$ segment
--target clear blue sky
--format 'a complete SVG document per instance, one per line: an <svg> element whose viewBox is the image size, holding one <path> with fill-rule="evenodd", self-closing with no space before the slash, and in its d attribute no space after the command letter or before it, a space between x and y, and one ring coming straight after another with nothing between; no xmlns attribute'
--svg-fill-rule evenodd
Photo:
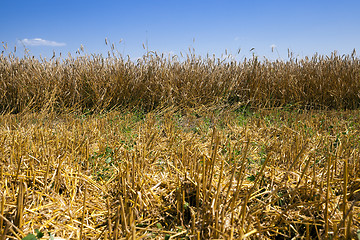
<svg viewBox="0 0 360 240"><path fill-rule="evenodd" d="M24 43L30 51L30 55L51 57L54 50L57 57L60 52L65 56L70 52L73 56L82 43L87 53L101 53L105 56L110 48L105 45L105 38L116 45L119 52L134 59L143 55L145 51L141 45L147 41L149 50L174 54L187 53L189 48L195 48L195 53L200 55L213 54L220 56L226 49L238 59L250 56L254 53L261 57L265 56L270 59L281 57L287 60L287 48L300 57L311 56L316 52L320 54L329 54L336 49L339 54L350 54L354 48L360 52L360 1L307 0L303 1L267 1L263 0L245 1L214 0L200 1L177 0L127 1L40 0L5 0L1 2L0 27L0 40L8 44L10 51L16 45L21 56ZM271 46L276 46L273 52ZM250 52L251 47L256 49ZM241 52L237 54L239 47Z"/></svg>

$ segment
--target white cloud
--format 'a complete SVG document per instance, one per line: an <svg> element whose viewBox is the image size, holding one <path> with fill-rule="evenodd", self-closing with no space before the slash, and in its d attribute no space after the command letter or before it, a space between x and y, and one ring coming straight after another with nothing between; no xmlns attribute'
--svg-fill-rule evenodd
<svg viewBox="0 0 360 240"><path fill-rule="evenodd" d="M234 39L234 41L239 41L240 39L239 35L238 37L237 35Z"/></svg>
<svg viewBox="0 0 360 240"><path fill-rule="evenodd" d="M52 41L47 40L39 38L29 39L26 38L19 41L26 46L48 46L59 47L67 45L65 44L67 43L63 43Z"/></svg>

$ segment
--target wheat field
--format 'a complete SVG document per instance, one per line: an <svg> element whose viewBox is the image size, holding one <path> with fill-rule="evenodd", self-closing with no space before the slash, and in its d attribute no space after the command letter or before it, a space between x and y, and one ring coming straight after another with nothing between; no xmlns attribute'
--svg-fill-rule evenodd
<svg viewBox="0 0 360 240"><path fill-rule="evenodd" d="M107 59L97 55L80 56L76 58L41 60L30 57L17 58L12 54L0 56L0 157L0 239L50 239L55 236L67 239L360 239L360 114L360 62L355 52L351 55L314 56L310 58L271 61L255 57L238 62L187 54L185 61L152 53L135 62L111 55Z"/></svg>

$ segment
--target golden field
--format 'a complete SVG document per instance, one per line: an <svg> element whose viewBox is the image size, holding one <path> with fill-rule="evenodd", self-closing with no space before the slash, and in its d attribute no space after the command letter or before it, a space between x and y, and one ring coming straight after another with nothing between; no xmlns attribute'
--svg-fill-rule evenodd
<svg viewBox="0 0 360 240"><path fill-rule="evenodd" d="M360 64L355 52L349 56L316 56L300 60L291 58L287 61L260 61L257 57L239 62L210 58L202 58L189 54L184 62L152 53L135 62L116 57L80 56L76 58L39 60L28 57L18 59L11 54L0 58L0 142L0 198L0 236L4 239L21 239L38 229L45 234L43 238L54 236L66 239L328 239L360 239L360 133L360 99Z"/></svg>

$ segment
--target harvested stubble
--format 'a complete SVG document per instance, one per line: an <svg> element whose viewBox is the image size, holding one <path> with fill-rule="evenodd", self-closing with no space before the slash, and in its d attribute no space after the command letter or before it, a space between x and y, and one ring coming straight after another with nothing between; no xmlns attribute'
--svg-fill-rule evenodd
<svg viewBox="0 0 360 240"><path fill-rule="evenodd" d="M181 110L166 109L160 112L151 112L147 114L123 113L114 110L105 114L86 115L45 113L41 114L3 115L0 120L1 188L1 233L3 238L20 239L36 229L69 239L145 239L149 238L232 239L280 239L299 238L314 239L355 237L356 231L360 230L360 178L359 147L360 137L359 112L304 112L277 110L242 113L232 111L195 109Z"/></svg>

